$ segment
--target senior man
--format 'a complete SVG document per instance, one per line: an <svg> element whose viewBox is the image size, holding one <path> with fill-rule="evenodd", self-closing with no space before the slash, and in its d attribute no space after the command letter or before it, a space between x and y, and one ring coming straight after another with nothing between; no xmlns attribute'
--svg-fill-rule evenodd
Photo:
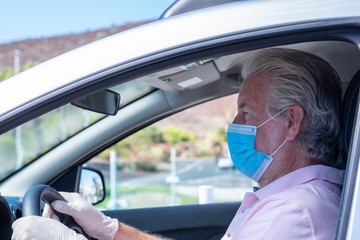
<svg viewBox="0 0 360 240"><path fill-rule="evenodd" d="M342 170L337 169L341 164L339 145L340 124L341 82L335 70L326 62L320 58L305 52L286 49L266 49L258 52L243 68L244 80L239 91L238 102L238 113L228 130L228 144L232 160L237 169L258 183L260 187L256 192L246 194L239 209L222 239L322 239L326 240L334 238L344 173ZM163 238L144 233L132 227L105 216L77 194L63 193L68 203L57 201L53 202L53 209L71 215L84 229L92 238L111 240L132 239L150 240ZM36 239L65 239L86 239L55 220L51 219L56 217L48 206L45 210L45 215L52 218L26 217L18 220L13 225L14 230L13 239L17 240Z"/></svg>

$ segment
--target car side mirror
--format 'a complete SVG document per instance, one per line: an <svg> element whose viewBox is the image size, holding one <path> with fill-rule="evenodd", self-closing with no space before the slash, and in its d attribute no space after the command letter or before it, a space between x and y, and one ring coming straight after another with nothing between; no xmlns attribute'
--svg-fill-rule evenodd
<svg viewBox="0 0 360 240"><path fill-rule="evenodd" d="M120 107L120 96L121 95L116 92L107 89L87 96L85 96L74 101L71 103L74 105L81 108L95 112L101 113L109 115L116 115Z"/></svg>
<svg viewBox="0 0 360 240"><path fill-rule="evenodd" d="M81 196L94 205L98 204L104 200L106 195L105 190L105 186L103 174L99 171L95 169L85 167L81 169L81 173L79 185L79 192Z"/></svg>

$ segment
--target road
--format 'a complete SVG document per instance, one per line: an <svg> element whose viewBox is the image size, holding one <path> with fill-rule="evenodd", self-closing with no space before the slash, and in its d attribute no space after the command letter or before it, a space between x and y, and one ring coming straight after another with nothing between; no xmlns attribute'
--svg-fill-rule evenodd
<svg viewBox="0 0 360 240"><path fill-rule="evenodd" d="M179 161L176 165L176 174L180 181L178 184L185 185L200 185L209 184L214 186L227 187L245 187L251 185L251 180L250 180L235 169L220 169L213 160L188 160L186 161ZM170 184L165 180L170 174L170 164L162 164L161 170L153 173L145 172L132 172L119 170L117 176L118 184L125 185L143 185L145 184L149 185ZM106 183L109 183L109 165L106 163L94 163L89 166L97 168L103 172Z"/></svg>

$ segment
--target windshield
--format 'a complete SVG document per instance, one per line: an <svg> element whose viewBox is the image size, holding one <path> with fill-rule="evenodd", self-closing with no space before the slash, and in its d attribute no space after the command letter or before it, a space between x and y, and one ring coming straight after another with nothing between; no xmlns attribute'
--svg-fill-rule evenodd
<svg viewBox="0 0 360 240"><path fill-rule="evenodd" d="M26 165L34 161L43 154L51 150L74 135L105 117L106 115L82 109L70 104L67 104L23 124L15 128L0 136L0 166L0 181L1 181L16 171L22 168ZM111 88L111 90L118 92L121 96L121 100L120 105L121 107L130 103L151 92L153 88L139 81L132 81Z"/></svg>

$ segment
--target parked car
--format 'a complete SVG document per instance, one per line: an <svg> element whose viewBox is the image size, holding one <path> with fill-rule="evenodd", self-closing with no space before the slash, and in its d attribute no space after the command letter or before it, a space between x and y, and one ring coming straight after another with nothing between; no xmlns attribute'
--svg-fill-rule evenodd
<svg viewBox="0 0 360 240"><path fill-rule="evenodd" d="M217 164L220 169L225 169L234 168L235 170L235 167L231 159L232 158L227 157L223 157L221 158L220 158Z"/></svg>
<svg viewBox="0 0 360 240"><path fill-rule="evenodd" d="M44 192L34 193L33 185L45 184L59 191L80 191L95 202L101 201L106 188L100 174L84 169L84 165L106 149L147 126L184 110L202 103L237 93L241 80L239 75L243 62L257 50L274 47L283 47L302 50L318 55L330 63L340 75L344 89L343 138L347 161L347 171L338 221L336 239L357 239L360 234L360 198L359 194L360 174L359 168L360 140L358 93L360 78L360 2L347 0L307 1L286 1L269 0L265 1L237 1L221 4L215 0L216 6L193 10L191 3L185 8L176 11L177 3L167 10L159 20L97 41L47 61L0 83L0 193L0 226L2 239L10 239L12 222L26 214L25 207L40 213L39 199ZM175 239L220 239L241 203L237 202L149 208L106 210L106 214L141 229ZM197 168L196 164L187 164L188 168ZM94 174L90 179L87 174Z"/></svg>

